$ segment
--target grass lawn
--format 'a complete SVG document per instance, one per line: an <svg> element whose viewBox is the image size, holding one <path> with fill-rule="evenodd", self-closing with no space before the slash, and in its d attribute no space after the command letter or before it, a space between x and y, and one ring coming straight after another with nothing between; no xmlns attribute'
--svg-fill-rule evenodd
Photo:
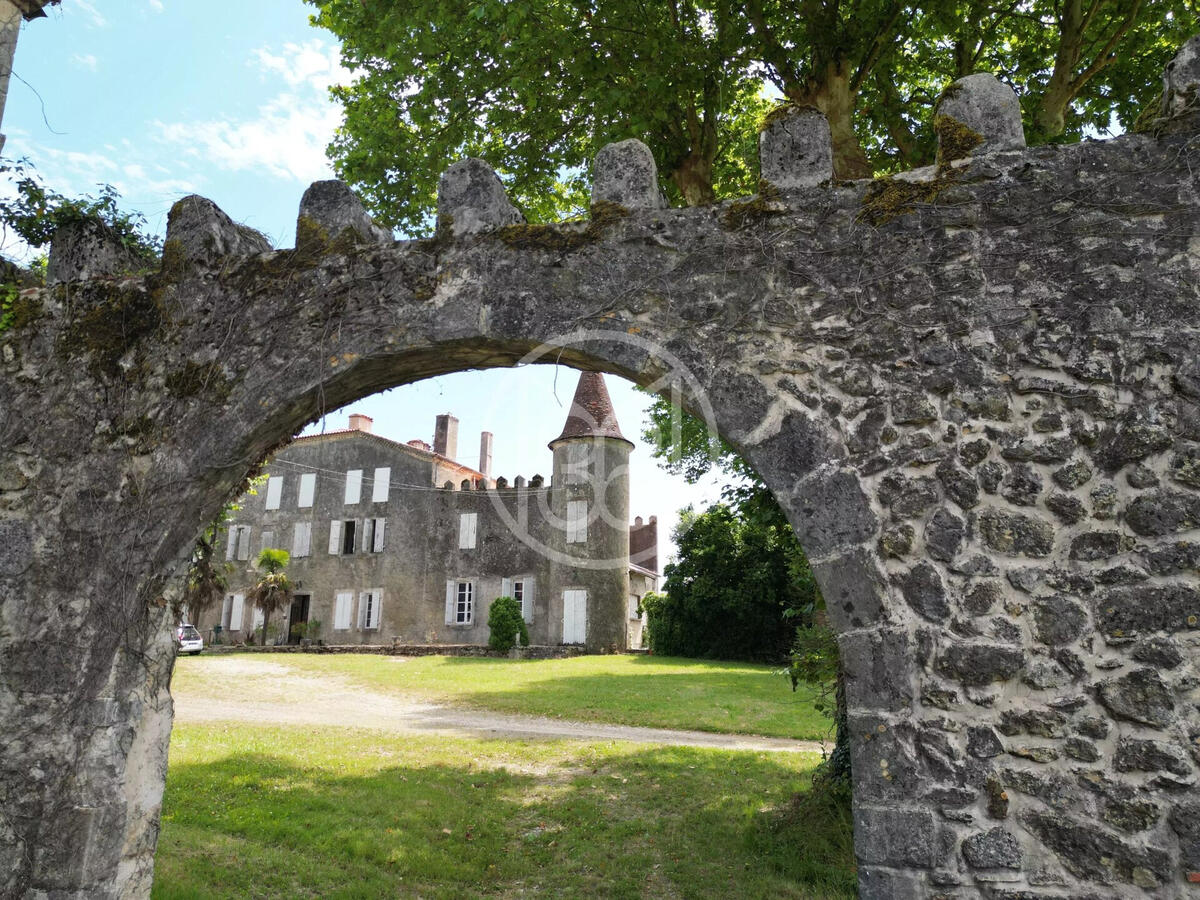
<svg viewBox="0 0 1200 900"><path fill-rule="evenodd" d="M520 660L454 657L395 657L343 654L270 654L270 661L311 676L330 672L380 691L425 698L447 704L501 712L556 717L571 720L815 740L832 739L831 720L813 709L811 690L803 686L793 693L787 679L768 666L648 656L589 656L552 660ZM180 658L174 677L175 684L189 690L222 691L239 689L237 684L223 684L205 669L206 657Z"/></svg>
<svg viewBox="0 0 1200 900"><path fill-rule="evenodd" d="M568 742L481 741L426 735L414 737L353 729L262 727L241 725L177 726L173 736L153 898L421 897L674 898L852 898L855 890L849 823L841 816L822 823L784 813L794 792L805 789L815 758L806 755Z"/></svg>

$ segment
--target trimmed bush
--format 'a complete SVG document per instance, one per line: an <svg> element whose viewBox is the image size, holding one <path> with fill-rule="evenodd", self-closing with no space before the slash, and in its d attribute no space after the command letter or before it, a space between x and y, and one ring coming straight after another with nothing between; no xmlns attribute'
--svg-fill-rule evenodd
<svg viewBox="0 0 1200 900"><path fill-rule="evenodd" d="M523 618L521 604L518 600L508 596L498 598L492 602L489 613L488 624L490 634L488 643L490 648L502 653L507 653L515 646L518 640L522 646L529 646L529 638L526 624Z"/></svg>

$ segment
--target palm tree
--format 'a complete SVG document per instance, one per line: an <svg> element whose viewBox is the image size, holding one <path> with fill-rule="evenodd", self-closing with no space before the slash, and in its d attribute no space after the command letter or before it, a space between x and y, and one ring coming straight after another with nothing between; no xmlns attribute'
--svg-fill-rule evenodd
<svg viewBox="0 0 1200 900"><path fill-rule="evenodd" d="M187 574L183 597L183 607L187 610L188 622L197 625L202 614L224 595L228 587L228 574L232 567L227 563L216 563L214 554L219 526L215 523L207 528L197 540Z"/></svg>
<svg viewBox="0 0 1200 900"><path fill-rule="evenodd" d="M290 555L286 550L268 548L261 551L256 561L256 566L263 574L250 592L250 601L263 612L261 645L265 646L267 630L271 614L290 605L293 598L294 585L284 571L290 559Z"/></svg>

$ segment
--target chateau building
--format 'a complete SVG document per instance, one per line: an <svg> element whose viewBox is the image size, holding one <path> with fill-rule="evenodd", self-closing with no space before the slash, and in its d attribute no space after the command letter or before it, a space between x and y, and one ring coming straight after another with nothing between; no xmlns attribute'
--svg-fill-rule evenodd
<svg viewBox="0 0 1200 900"><path fill-rule="evenodd" d="M629 522L629 455L634 445L622 435L602 375L582 372L563 431L551 442L551 479L492 477L492 434L481 434L479 469L456 462L458 421L452 415L437 416L433 447L419 439L401 443L371 433L371 418L351 414L347 430L295 439L267 464L265 483L256 494L243 497L221 552L235 566L218 624L235 641L261 623L261 613L246 600L259 574L253 565L261 549L282 548L292 554L287 573L298 586L292 606L282 617L282 639L298 642L302 624L320 623L319 636L326 644L486 644L489 606L496 597L511 596L520 601L533 645L575 644L597 652L641 646L640 599L657 585L657 517Z"/></svg>

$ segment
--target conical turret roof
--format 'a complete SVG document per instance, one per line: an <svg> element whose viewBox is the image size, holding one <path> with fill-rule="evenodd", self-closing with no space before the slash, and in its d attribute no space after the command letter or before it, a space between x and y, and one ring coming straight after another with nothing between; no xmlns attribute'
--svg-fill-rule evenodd
<svg viewBox="0 0 1200 900"><path fill-rule="evenodd" d="M552 448L559 442L572 439L604 437L617 439L633 445L621 432L603 376L596 372L582 372L576 390L563 432L548 445Z"/></svg>

